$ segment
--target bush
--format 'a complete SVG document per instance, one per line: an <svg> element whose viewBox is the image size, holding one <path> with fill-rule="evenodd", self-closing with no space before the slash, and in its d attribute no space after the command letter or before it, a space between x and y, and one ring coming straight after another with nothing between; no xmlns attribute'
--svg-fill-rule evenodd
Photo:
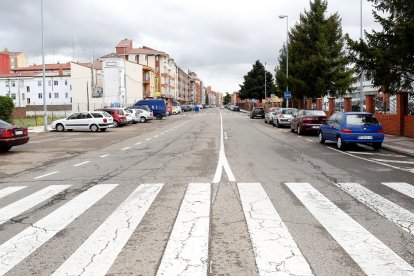
<svg viewBox="0 0 414 276"><path fill-rule="evenodd" d="M12 122L12 113L14 109L14 105L13 101L10 97L4 96L0 96L0 119L8 122Z"/></svg>

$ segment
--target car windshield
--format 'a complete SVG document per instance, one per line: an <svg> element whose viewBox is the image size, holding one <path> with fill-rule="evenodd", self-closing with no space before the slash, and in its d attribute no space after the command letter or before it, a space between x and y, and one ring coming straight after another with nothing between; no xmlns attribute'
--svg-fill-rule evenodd
<svg viewBox="0 0 414 276"><path fill-rule="evenodd" d="M284 111L283 109L281 113L283 114L290 115L294 114L296 110L294 109L285 109Z"/></svg>
<svg viewBox="0 0 414 276"><path fill-rule="evenodd" d="M304 113L305 116L326 116L325 112L324 111L314 110L305 110Z"/></svg>
<svg viewBox="0 0 414 276"><path fill-rule="evenodd" d="M374 116L366 114L354 114L350 115L347 115L346 118L346 124L349 125L378 125L379 123L377 119Z"/></svg>
<svg viewBox="0 0 414 276"><path fill-rule="evenodd" d="M2 120L0 120L0 127L8 127L12 126L12 125Z"/></svg>
<svg viewBox="0 0 414 276"><path fill-rule="evenodd" d="M124 111L121 109L119 109L118 112L119 115L125 115Z"/></svg>

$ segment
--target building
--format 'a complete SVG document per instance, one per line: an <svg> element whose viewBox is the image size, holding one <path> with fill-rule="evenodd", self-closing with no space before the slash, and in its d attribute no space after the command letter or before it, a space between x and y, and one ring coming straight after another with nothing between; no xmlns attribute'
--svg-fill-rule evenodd
<svg viewBox="0 0 414 276"><path fill-rule="evenodd" d="M203 84L202 82L198 77L195 72L189 72L190 84L190 92L192 104L201 104L202 102L202 90Z"/></svg>
<svg viewBox="0 0 414 276"><path fill-rule="evenodd" d="M28 67L28 62L27 58L24 53L20 52L10 52L7 48L0 52L0 73L7 73L15 69L17 68ZM9 62L8 64L5 64L3 60L5 56L8 56ZM7 72L7 68L8 69L10 70Z"/></svg>

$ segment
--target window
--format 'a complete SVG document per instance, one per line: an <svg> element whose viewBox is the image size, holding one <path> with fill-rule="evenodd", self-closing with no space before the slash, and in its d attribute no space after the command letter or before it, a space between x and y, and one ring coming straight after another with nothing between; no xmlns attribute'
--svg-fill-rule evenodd
<svg viewBox="0 0 414 276"><path fill-rule="evenodd" d="M72 90L72 85L70 85L70 90Z"/></svg>
<svg viewBox="0 0 414 276"><path fill-rule="evenodd" d="M26 94L22 93L22 98L23 102L25 99L25 95Z"/></svg>
<svg viewBox="0 0 414 276"><path fill-rule="evenodd" d="M42 86L42 81L40 79L38 82L38 86Z"/></svg>
<svg viewBox="0 0 414 276"><path fill-rule="evenodd" d="M49 99L53 98L52 97L52 93L49 93Z"/></svg>
<svg viewBox="0 0 414 276"><path fill-rule="evenodd" d="M17 94L13 93L12 92L11 97L13 100L16 100L16 95Z"/></svg>
<svg viewBox="0 0 414 276"><path fill-rule="evenodd" d="M68 93L65 93L65 98L68 98Z"/></svg>
<svg viewBox="0 0 414 276"><path fill-rule="evenodd" d="M97 112L95 113L96 112L92 113L93 117L96 118L103 118L103 114Z"/></svg>
<svg viewBox="0 0 414 276"><path fill-rule="evenodd" d="M48 82L48 86L51 86L52 85L52 81L49 80Z"/></svg>
<svg viewBox="0 0 414 276"><path fill-rule="evenodd" d="M26 92L30 92L30 86L27 86L26 88Z"/></svg>
<svg viewBox="0 0 414 276"><path fill-rule="evenodd" d="M65 86L67 86L68 82L69 81L65 80Z"/></svg>
<svg viewBox="0 0 414 276"><path fill-rule="evenodd" d="M38 93L38 98L41 99L42 99L42 93Z"/></svg>
<svg viewBox="0 0 414 276"><path fill-rule="evenodd" d="M54 98L59 98L59 93L54 93Z"/></svg>
<svg viewBox="0 0 414 276"><path fill-rule="evenodd" d="M13 81L15 80L11 81L11 86L14 87L15 87L15 81Z"/></svg>
<svg viewBox="0 0 414 276"><path fill-rule="evenodd" d="M26 100L27 104L30 104L30 98L27 98Z"/></svg>
<svg viewBox="0 0 414 276"><path fill-rule="evenodd" d="M6 82L6 87L9 87L10 85L10 81L8 79Z"/></svg>
<svg viewBox="0 0 414 276"><path fill-rule="evenodd" d="M373 116L371 115L361 114L357 114L355 115L347 115L346 118L346 124L349 125L375 125L379 124L378 120Z"/></svg>
<svg viewBox="0 0 414 276"><path fill-rule="evenodd" d="M57 86L58 86L58 81L54 81L54 85Z"/></svg>

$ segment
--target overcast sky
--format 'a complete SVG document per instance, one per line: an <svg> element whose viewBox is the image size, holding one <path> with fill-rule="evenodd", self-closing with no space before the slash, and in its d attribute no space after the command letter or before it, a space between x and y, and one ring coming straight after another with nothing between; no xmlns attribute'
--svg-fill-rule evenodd
<svg viewBox="0 0 414 276"><path fill-rule="evenodd" d="M267 63L267 70L272 72L277 63L279 51L286 39L286 20L278 19L279 15L289 15L289 27L294 25L303 11L309 8L309 0L211 0L207 1L193 0L116 0L111 1L95 0L44 0L44 22L46 63L71 61L75 51L75 60L84 61L91 60L94 51L96 58L115 51L114 47L122 38L134 39L134 47L145 45L169 54L181 68L195 71L206 85L211 85L214 91L231 92L238 90L243 81L243 76L249 71L256 60ZM41 62L41 31L40 0L1 0L0 17L0 50L7 48L11 51L22 51L27 55L31 64ZM328 15L337 11L342 19L344 33L348 33L355 39L359 38L360 20L359 14L360 0L328 0ZM363 0L363 26L367 31L377 27L373 19L371 3Z"/></svg>

